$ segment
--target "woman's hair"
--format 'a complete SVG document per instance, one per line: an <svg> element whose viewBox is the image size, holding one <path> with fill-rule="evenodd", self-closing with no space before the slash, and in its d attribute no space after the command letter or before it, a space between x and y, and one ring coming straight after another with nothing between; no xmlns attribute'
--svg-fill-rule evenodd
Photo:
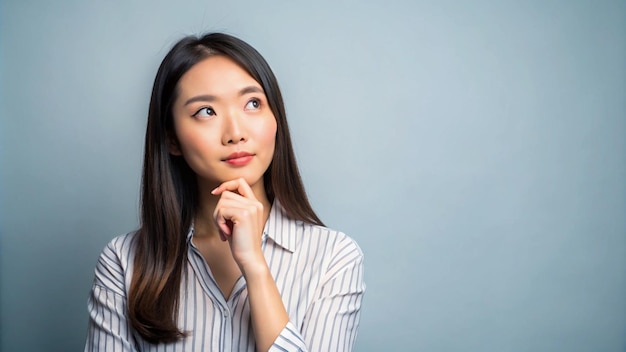
<svg viewBox="0 0 626 352"><path fill-rule="evenodd" d="M193 36L185 37L173 46L160 65L155 80L150 101L145 143L141 196L141 226L136 235L134 266L128 301L129 318L134 329L147 341L153 343L176 341L186 335L176 324L177 310L180 298L180 287L185 270L187 257L187 235L198 205L198 188L196 175L181 156L169 154L168 139L174 137L172 108L178 93L177 84L181 77L195 64L211 56L222 55L231 59L240 66L262 86L277 123L274 155L271 163L263 176L265 190L270 201L278 200L290 218L318 225L323 225L313 210L306 195L294 155L283 102L277 81L268 64L256 50L240 39L221 33L210 33L199 38Z"/></svg>

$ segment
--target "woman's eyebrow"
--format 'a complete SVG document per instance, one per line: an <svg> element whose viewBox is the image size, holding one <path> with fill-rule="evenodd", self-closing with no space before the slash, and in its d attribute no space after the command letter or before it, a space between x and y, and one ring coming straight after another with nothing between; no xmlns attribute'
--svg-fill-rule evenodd
<svg viewBox="0 0 626 352"><path fill-rule="evenodd" d="M242 96L246 94L253 93L260 93L264 94L264 92L260 87L256 86L247 86L239 91L239 95Z"/></svg>
<svg viewBox="0 0 626 352"><path fill-rule="evenodd" d="M191 98L187 100L184 104L185 106L195 102L213 102L219 99L213 95L199 95ZM256 86L249 86L242 88L237 95L241 96L252 93L259 93L264 94L264 91L260 87Z"/></svg>
<svg viewBox="0 0 626 352"><path fill-rule="evenodd" d="M184 104L185 106L195 102L212 102L218 99L215 96L211 95L198 95L200 96L195 96L187 100Z"/></svg>

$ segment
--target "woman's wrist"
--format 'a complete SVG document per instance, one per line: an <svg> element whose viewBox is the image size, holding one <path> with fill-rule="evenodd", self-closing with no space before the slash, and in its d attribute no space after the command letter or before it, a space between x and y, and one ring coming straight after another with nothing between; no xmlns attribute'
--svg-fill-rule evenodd
<svg viewBox="0 0 626 352"><path fill-rule="evenodd" d="M254 260L247 261L239 264L240 269L243 275L247 282L256 278L271 277L271 274L265 258L261 255L261 257Z"/></svg>

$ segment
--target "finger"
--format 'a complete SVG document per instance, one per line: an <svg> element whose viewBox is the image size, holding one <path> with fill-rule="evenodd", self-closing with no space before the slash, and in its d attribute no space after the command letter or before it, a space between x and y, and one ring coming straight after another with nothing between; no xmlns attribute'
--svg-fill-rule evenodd
<svg viewBox="0 0 626 352"><path fill-rule="evenodd" d="M211 194L216 195L222 194L225 191L229 191L236 192L244 197L257 200L251 188L246 181L242 178L238 178L238 179L227 181L223 183L213 190L212 189Z"/></svg>
<svg viewBox="0 0 626 352"><path fill-rule="evenodd" d="M211 194L218 195L226 191L236 192L241 195L247 198L255 198L252 190L243 177L238 179L227 181L223 183L212 191Z"/></svg>
<svg viewBox="0 0 626 352"><path fill-rule="evenodd" d="M264 212L264 208L263 204L256 200L246 198L238 194L229 191L225 191L222 195L216 206L214 213L214 217L216 216L216 212L221 209L230 208L237 209L240 211L244 210L249 214L242 217L243 219L249 215L256 215L257 220L261 218ZM238 214L240 217L244 214L240 212Z"/></svg>
<svg viewBox="0 0 626 352"><path fill-rule="evenodd" d="M250 209L254 209L259 212L263 214L263 204L255 199L246 198L239 194L229 191L224 191L220 196L220 198L216 206L216 209L223 207L239 207L241 208L246 207Z"/></svg>
<svg viewBox="0 0 626 352"><path fill-rule="evenodd" d="M230 221L234 224L228 224L233 225L248 221L248 219L253 219L258 218L259 212L259 207L254 204L242 204L238 202L234 201L228 201L222 203L218 208L217 206L214 213L214 217L218 224Z"/></svg>
<svg viewBox="0 0 626 352"><path fill-rule="evenodd" d="M245 197L238 193L232 191L224 190L220 195L220 199L218 202L219 205L219 202L231 201L235 201L243 203L255 202L253 201L256 201Z"/></svg>
<svg viewBox="0 0 626 352"><path fill-rule="evenodd" d="M235 212L233 212L232 208L221 208L216 210L214 217L215 221L218 227L220 234L220 239L225 240L232 235L234 227L236 221L234 217Z"/></svg>
<svg viewBox="0 0 626 352"><path fill-rule="evenodd" d="M218 228L218 232L221 240L223 241L227 241L227 235L223 232L221 228Z"/></svg>

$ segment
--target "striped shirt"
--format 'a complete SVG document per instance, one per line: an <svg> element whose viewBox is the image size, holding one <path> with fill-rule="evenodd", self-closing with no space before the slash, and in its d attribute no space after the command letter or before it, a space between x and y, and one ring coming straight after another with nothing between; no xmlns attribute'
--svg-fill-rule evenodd
<svg viewBox="0 0 626 352"><path fill-rule="evenodd" d="M290 320L275 341L269 351L351 351L356 337L365 285L363 279L363 255L356 242L344 234L327 228L289 219L280 205L275 201L263 231L263 252L275 281ZM153 345L143 340L130 324L127 313L127 299L133 271L134 232L113 239L101 253L95 271L95 280L87 303L90 317L85 351L157 351L161 352L206 351L256 351L251 322L247 288L243 276L237 281L228 300L225 299L203 257L193 243L193 227L188 234L187 279L182 279L178 318L178 327L190 335L174 343Z"/></svg>

